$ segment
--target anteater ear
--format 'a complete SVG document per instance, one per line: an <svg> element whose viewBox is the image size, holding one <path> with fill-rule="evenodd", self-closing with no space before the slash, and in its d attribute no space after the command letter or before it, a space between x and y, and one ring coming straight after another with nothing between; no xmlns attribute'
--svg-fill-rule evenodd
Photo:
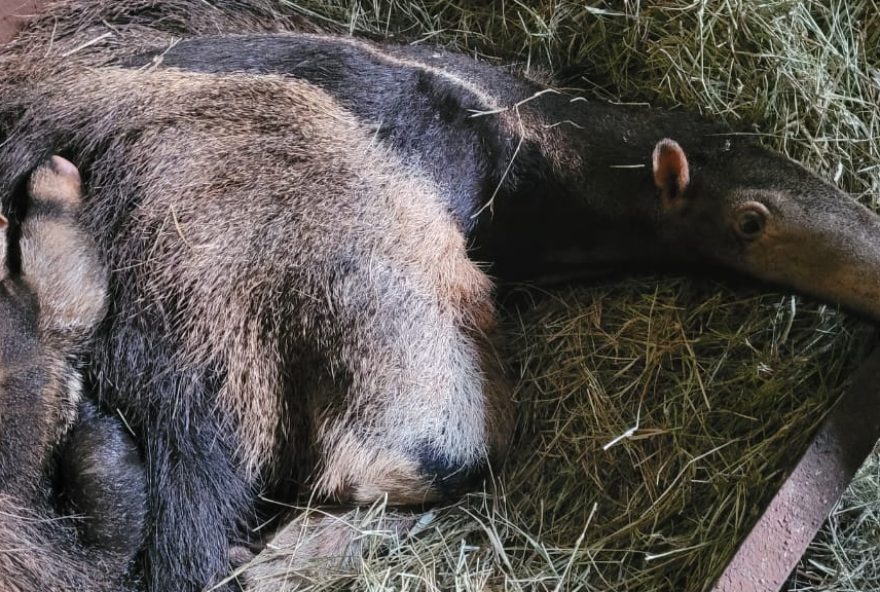
<svg viewBox="0 0 880 592"><path fill-rule="evenodd" d="M661 196L665 205L669 206L674 204L676 200L682 196L689 183L689 167L686 155L680 145L672 139L661 139L656 145L652 155L653 176L656 187L661 191Z"/></svg>

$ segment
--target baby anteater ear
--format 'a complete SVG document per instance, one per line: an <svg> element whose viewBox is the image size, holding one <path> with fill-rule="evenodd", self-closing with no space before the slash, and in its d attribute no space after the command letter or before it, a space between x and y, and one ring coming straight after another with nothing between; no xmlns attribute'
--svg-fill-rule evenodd
<svg viewBox="0 0 880 592"><path fill-rule="evenodd" d="M81 178L76 166L67 160L59 156L53 156L41 165L32 173L29 185L29 195L34 202L40 202L75 208L79 205L81 197Z"/></svg>
<svg viewBox="0 0 880 592"><path fill-rule="evenodd" d="M653 175L655 184L660 192L663 207L673 207L678 204L690 181L689 167L686 155L681 147L676 141L667 138L661 140L656 144L652 156Z"/></svg>

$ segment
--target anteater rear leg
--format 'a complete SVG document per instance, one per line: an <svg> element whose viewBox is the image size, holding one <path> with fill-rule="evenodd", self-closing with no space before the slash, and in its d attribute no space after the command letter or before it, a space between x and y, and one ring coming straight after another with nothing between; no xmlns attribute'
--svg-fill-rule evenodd
<svg viewBox="0 0 880 592"><path fill-rule="evenodd" d="M207 589L219 591L232 589L232 584L224 586L219 583L230 571L229 541L235 538L241 522L250 512L251 488L236 471L230 459L233 455L225 442L229 434L223 434L218 427L202 422L195 426L178 417L155 417L155 422L144 426L147 455L151 460L148 469L150 511L152 520L146 556L147 579L153 592L163 592L167 590L192 591Z"/></svg>
<svg viewBox="0 0 880 592"><path fill-rule="evenodd" d="M356 572L364 554L372 547L381 553L403 540L416 524L421 514L415 512L386 510L382 507L349 509L311 509L298 515L275 534L262 552L240 571L238 577L247 592L273 592L294 590L310 582L325 581L328 576L344 575Z"/></svg>

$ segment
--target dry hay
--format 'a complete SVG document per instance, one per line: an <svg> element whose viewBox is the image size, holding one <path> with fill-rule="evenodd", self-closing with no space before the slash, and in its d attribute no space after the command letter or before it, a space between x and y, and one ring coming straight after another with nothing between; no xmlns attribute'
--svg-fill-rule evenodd
<svg viewBox="0 0 880 592"><path fill-rule="evenodd" d="M865 351L865 329L836 310L786 295L769 295L708 280L644 279L550 292L518 286L507 295L505 344L511 375L518 380L519 430L515 450L496 476L493 494L476 494L454 506L424 515L418 536L396 542L375 528L375 511L357 523L369 548L363 563L344 573L322 572L316 590L531 590L700 591L718 574L837 396ZM543 68L592 96L703 110L751 130L766 144L781 149L873 207L880 204L880 7L875 1L670 0L660 3L575 2L559 0L478 2L293 1L286 5L331 29L408 42L428 42L453 47L498 63L515 63L531 73ZM866 468L790 583L791 590L877 590L880 570L874 551L880 541L880 470L876 461Z"/></svg>

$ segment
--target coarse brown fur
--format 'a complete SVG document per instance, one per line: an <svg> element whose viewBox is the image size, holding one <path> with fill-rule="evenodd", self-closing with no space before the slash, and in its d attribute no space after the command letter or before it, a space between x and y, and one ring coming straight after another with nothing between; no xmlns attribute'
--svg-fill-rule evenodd
<svg viewBox="0 0 880 592"><path fill-rule="evenodd" d="M105 309L106 277L94 244L73 220L80 204L80 179L76 168L56 156L33 172L27 185L23 220L11 238L10 260L1 260L4 278L0 282L0 340L3 344L0 358L0 587L3 591L62 590L78 589L88 592L118 589L129 562L140 546L144 515L144 479L136 447L117 423L100 416L82 397L82 379L78 361ZM59 472L64 472L70 485L63 492L51 493ZM59 508L82 514L75 517L58 514ZM4 221L3 243L7 240Z"/></svg>
<svg viewBox="0 0 880 592"><path fill-rule="evenodd" d="M220 582L260 516L263 496L288 501L301 494L326 502L416 504L451 496L477 482L490 459L503 451L511 430L511 401L491 344L494 322L491 282L476 260L504 278L533 278L635 264L722 264L810 292L812 284L799 275L810 267L760 259L754 249L777 228L814 235L818 255L851 270L878 274L880 264L855 258L880 242L876 218L782 156L723 135L727 128L696 116L580 100L455 53L420 47L386 46L334 36L264 35L295 24L266 2L179 0L172 2L81 0L63 3L0 54L0 187L10 190L49 152L60 150L81 162L90 191L81 219L107 257L110 269L110 311L99 331L90 378L103 405L127 417L147 458L151 528L142 566L150 590L198 590ZM843 285L813 292L873 312L871 297ZM302 536L315 549L348 549L343 530L317 525L331 540ZM839 247L830 219L848 220L846 248ZM827 220L816 232L811 220Z"/></svg>
<svg viewBox="0 0 880 592"><path fill-rule="evenodd" d="M209 407L199 419L201 434L230 456L228 471L252 487L288 490L291 480L305 482L323 499L364 504L386 495L393 504L417 504L440 499L457 482L485 465L490 455L503 449L510 432L511 406L489 339L494 316L490 281L467 256L465 241L431 183L371 139L371 133L314 85L274 77L215 76L106 68L83 76L75 72L31 88L41 107L25 117L52 116L51 129L66 134L82 159L91 163L91 186L104 188L86 203L86 220L111 261L114 294L110 326L136 326L112 331L143 330L146 321L182 349L161 354L163 365L142 376L125 375L112 364L98 366L106 383L130 388L174 374L206 373L218 388L210 396L173 390L178 400L145 388L126 403L104 383L101 394L131 418L155 413L161 424L135 423L151 454L164 443L150 441L178 429L170 416L194 413L188 406ZM189 442L176 444L176 457L164 457L152 484L161 495L176 487L189 487L194 475L220 478L219 465L192 457ZM195 529L208 529L222 549L235 534L235 521L227 522L226 533L205 521L194 523L159 506L151 508L156 536L185 537ZM165 589L169 575L197 589L226 571L214 564L211 573L193 573L188 564L168 569L167 562L185 561L205 548L153 559L155 589ZM421 465L425 449L453 470L432 474ZM128 219L118 219L117 203L134 199ZM238 501L229 490L230 500L201 500L202 508ZM133 183L123 194L115 176L121 171ZM184 441L190 435L182 425L171 438ZM80 98L74 105L64 98L72 94ZM97 107L107 117L92 119ZM119 347L112 337L103 347ZM100 233L115 227L114 237Z"/></svg>

